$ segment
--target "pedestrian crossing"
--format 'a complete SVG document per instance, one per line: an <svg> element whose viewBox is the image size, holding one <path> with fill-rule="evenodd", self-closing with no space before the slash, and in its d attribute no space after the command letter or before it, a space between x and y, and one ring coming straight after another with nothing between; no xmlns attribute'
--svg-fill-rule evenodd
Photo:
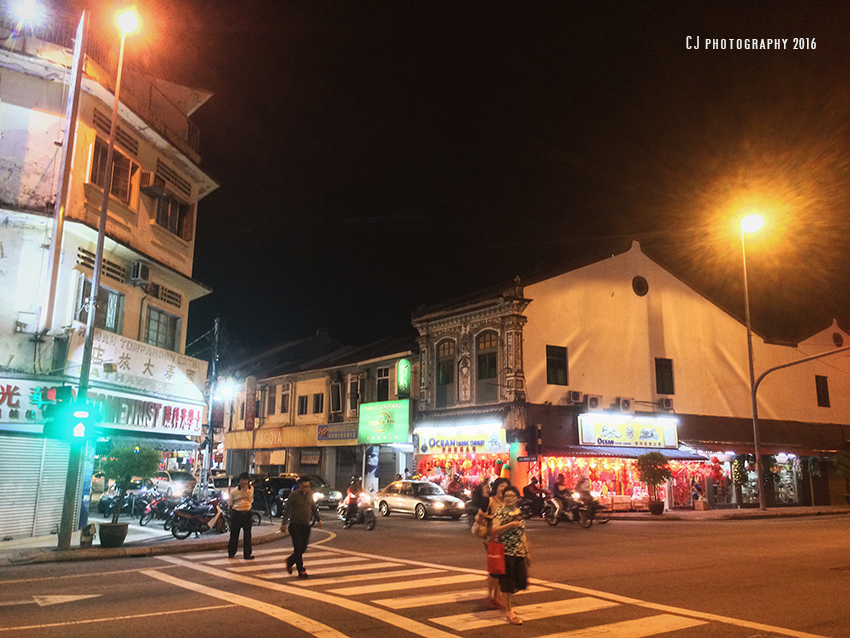
<svg viewBox="0 0 850 638"><path fill-rule="evenodd" d="M285 570L285 560L291 549L259 549L254 552L255 560L247 563L239 559L222 559L220 553L185 555L185 559L195 563L224 568L228 572L261 582L280 582L288 591L319 592L327 601L329 596L344 606L398 611L422 626L431 627L435 635L450 635L473 638L504 626L507 635L509 625L502 610L485 608L484 574L478 570L456 568L390 557L382 557L323 546L314 546L303 556L310 578L301 580ZM546 581L536 581L514 596L513 611L524 621L523 635L533 638L647 638L658 635L686 638L699 635L748 636L745 627L755 628L755 624L687 610L661 606L602 592L586 590ZM786 630L776 633L795 636L803 634Z"/></svg>

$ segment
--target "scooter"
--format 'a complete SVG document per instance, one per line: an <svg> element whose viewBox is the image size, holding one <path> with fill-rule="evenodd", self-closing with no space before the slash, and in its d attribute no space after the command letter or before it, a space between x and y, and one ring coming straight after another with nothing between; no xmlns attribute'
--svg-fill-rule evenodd
<svg viewBox="0 0 850 638"><path fill-rule="evenodd" d="M187 539L193 532L197 535L212 530L222 533L229 531L229 520L225 512L220 508L218 498L213 498L207 503L192 503L189 507L183 508L179 507L174 510L171 529L172 535L179 540Z"/></svg>
<svg viewBox="0 0 850 638"><path fill-rule="evenodd" d="M552 526L557 526L561 521L574 522L578 522L584 528L589 528L592 524L592 520L588 516L588 511L584 504L568 496L564 497L564 505L560 509L555 497L547 498L543 508L542 516L547 523Z"/></svg>
<svg viewBox="0 0 850 638"><path fill-rule="evenodd" d="M150 497L144 510L140 517L139 524L143 526L147 525L152 519L165 520L169 518L174 508L174 502L170 501L166 497L155 489L150 491Z"/></svg>
<svg viewBox="0 0 850 638"><path fill-rule="evenodd" d="M372 502L372 497L367 492L362 492L358 495L357 504L357 512L352 520L348 521L348 508L350 501L351 495L347 496L339 505L337 510L338 518L345 523L344 529L356 524L364 524L368 531L373 530L376 524L376 519Z"/></svg>

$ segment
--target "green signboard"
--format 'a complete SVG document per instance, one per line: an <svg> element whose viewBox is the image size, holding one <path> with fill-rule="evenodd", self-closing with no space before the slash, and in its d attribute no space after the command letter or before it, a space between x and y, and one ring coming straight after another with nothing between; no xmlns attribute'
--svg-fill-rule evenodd
<svg viewBox="0 0 850 638"><path fill-rule="evenodd" d="M411 362L407 359L400 359L397 364L397 395L399 399L405 399L410 397L411 387Z"/></svg>
<svg viewBox="0 0 850 638"><path fill-rule="evenodd" d="M358 430L358 444L371 444L407 443L409 439L409 400L390 401L361 404L360 408Z"/></svg>

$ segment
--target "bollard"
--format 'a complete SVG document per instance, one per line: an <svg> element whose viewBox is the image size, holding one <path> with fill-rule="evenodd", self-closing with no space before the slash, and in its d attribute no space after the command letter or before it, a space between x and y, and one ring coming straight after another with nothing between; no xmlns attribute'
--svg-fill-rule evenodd
<svg viewBox="0 0 850 638"><path fill-rule="evenodd" d="M96 525L93 523L91 523L81 528L80 543L80 548L92 548L93 539L96 533Z"/></svg>

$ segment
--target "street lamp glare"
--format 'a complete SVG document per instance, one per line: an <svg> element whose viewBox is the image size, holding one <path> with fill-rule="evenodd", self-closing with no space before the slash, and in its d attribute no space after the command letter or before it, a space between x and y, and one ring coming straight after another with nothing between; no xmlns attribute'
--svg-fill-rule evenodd
<svg viewBox="0 0 850 638"><path fill-rule="evenodd" d="M40 8L35 0L20 0L15 7L15 11L18 17L21 22L28 22L36 20L40 14Z"/></svg>
<svg viewBox="0 0 850 638"><path fill-rule="evenodd" d="M136 15L134 11L130 10L123 13L118 17L118 23L119 27L125 35L131 33L136 30L138 23Z"/></svg>
<svg viewBox="0 0 850 638"><path fill-rule="evenodd" d="M765 220L761 215L755 214L751 214L744 217L741 221L741 230L748 233L754 233L759 231L764 226Z"/></svg>

